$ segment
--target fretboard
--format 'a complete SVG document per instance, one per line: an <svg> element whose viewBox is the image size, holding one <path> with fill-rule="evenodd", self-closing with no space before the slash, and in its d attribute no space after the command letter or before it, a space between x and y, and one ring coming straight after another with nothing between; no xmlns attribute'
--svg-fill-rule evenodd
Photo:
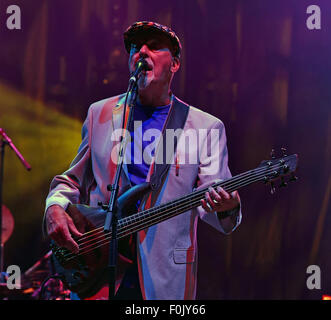
<svg viewBox="0 0 331 320"><path fill-rule="evenodd" d="M169 219L197 207L201 206L201 200L205 198L205 194L208 190L208 187L194 191L190 194L171 201L137 213L121 219L118 222L118 238L121 238L132 233L139 231ZM219 186L229 193L233 192L233 191L248 185L265 179L265 170L260 167L235 176L227 180L217 182L211 185L214 189ZM271 169L266 166L266 170Z"/></svg>

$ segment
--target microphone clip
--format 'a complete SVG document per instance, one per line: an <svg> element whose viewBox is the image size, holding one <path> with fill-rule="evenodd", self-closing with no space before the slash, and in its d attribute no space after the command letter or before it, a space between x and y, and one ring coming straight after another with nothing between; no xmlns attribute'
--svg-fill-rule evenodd
<svg viewBox="0 0 331 320"><path fill-rule="evenodd" d="M136 69L135 70L132 74L129 80L130 87L132 87L137 82L142 71L147 70L148 66L146 61L144 58L140 58L137 63L136 65Z"/></svg>

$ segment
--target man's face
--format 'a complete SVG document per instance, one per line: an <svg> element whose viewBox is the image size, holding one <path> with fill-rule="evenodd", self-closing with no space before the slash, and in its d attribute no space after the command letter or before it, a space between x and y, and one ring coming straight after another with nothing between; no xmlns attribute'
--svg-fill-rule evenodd
<svg viewBox="0 0 331 320"><path fill-rule="evenodd" d="M144 58L148 66L147 71L142 72L138 82L139 89L143 89L148 88L151 84L156 85L164 85L170 83L173 72L177 71L177 67L174 68L174 63L179 65L179 60L173 57L171 52L172 46L170 39L162 34L154 33L152 34L146 34L137 36L134 42L131 46L129 61L129 69L131 74L135 70L137 62L140 58Z"/></svg>

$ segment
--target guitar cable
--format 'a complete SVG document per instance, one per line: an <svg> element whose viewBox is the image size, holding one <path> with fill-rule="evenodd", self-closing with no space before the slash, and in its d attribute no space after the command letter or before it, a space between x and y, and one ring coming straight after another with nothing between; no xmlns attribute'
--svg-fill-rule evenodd
<svg viewBox="0 0 331 320"><path fill-rule="evenodd" d="M56 273L56 274L51 275L45 278L42 283L40 287L40 291L39 295L38 300L43 300L43 297L46 286L46 283L51 279L59 279L61 282L63 279L64 278L60 275Z"/></svg>

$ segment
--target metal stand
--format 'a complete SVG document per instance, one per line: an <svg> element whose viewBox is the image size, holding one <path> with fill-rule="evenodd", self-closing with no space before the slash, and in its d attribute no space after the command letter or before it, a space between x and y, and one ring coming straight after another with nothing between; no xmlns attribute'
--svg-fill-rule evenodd
<svg viewBox="0 0 331 320"><path fill-rule="evenodd" d="M4 168L4 164L5 146L8 145L15 153L21 161L27 170L31 170L31 167L26 161L15 146L12 141L7 135L4 130L0 127L0 161L1 159L0 168L0 274L2 279L2 277L4 265L3 259L4 255L4 249L2 241L2 199L2 190L3 182ZM1 278L0 281L1 283Z"/></svg>
<svg viewBox="0 0 331 320"><path fill-rule="evenodd" d="M3 261L4 254L4 250L2 242L2 187L3 181L4 165L4 161L5 145L8 143L4 140L1 140L0 145L0 155L1 159L0 168L0 277L0 282L2 282L2 275L4 266Z"/></svg>
<svg viewBox="0 0 331 320"><path fill-rule="evenodd" d="M109 284L109 300L113 299L115 295L116 268L118 251L117 248L117 232L119 212L115 202L117 198L119 189L119 182L122 170L123 165L123 161L127 144L127 139L126 134L129 130L133 117L133 112L136 101L137 95L137 86L136 81L130 81L126 96L124 107L122 126L122 129L126 129L124 132L124 138L122 134L120 144L121 142L119 153L117 167L114 183L106 188L111 192L109 204L106 209L107 213L104 228L104 232L111 232L111 237L109 249L109 260L108 264ZM127 102L128 98L130 102L129 105L129 114L128 119L126 123L126 128L124 128L125 124L126 110Z"/></svg>

